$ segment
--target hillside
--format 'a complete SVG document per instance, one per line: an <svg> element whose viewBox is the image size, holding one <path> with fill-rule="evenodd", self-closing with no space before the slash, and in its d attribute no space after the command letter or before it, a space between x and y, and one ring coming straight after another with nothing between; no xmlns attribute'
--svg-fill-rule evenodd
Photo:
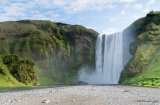
<svg viewBox="0 0 160 105"><path fill-rule="evenodd" d="M95 44L98 33L93 30L85 28L85 27L78 25L72 25L61 23L55 23L50 21L34 20L23 20L19 21L15 21L1 22L0 25L0 57L12 54L20 56L22 58L27 59L29 58L34 60L36 65L35 68L36 68L37 76L38 81L36 82L40 85L57 84L67 84L76 82L76 75L79 67L83 65L87 65L94 66ZM0 67L3 67L3 64L0 64ZM14 78L14 74L11 73ZM5 70L8 72L7 68ZM3 80L5 79L0 79Z"/></svg>
<svg viewBox="0 0 160 105"><path fill-rule="evenodd" d="M132 55L132 57L130 61L128 63L123 71L121 76L120 83L124 84L128 84L142 86L160 86L160 12L149 12L146 17L140 19L135 22L129 27L125 30L123 31L127 32L127 30L129 35L134 35L135 39L130 45L130 51Z"/></svg>
<svg viewBox="0 0 160 105"><path fill-rule="evenodd" d="M9 55L5 56L1 58L0 59L0 84L1 82L0 86L4 87L21 86L26 86L24 85L28 86L35 85L37 84L37 78L36 71L34 66L35 64L33 60L29 59L23 59L16 55Z"/></svg>

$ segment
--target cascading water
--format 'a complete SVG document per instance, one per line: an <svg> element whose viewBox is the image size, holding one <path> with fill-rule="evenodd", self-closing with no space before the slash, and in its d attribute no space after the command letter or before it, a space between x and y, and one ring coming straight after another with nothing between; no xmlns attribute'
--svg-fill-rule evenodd
<svg viewBox="0 0 160 105"><path fill-rule="evenodd" d="M97 39L96 46L96 70L93 72L87 72L86 74L86 70L82 70L80 71L79 80L82 81L87 82L89 84L118 84L119 79L121 71L122 71L123 67L123 48L122 37L123 39L122 33L114 33L116 34L106 35L99 35Z"/></svg>
<svg viewBox="0 0 160 105"><path fill-rule="evenodd" d="M96 72L100 72L101 73L101 77L98 79L100 79L99 84L118 84L118 82L122 68L123 60L122 54L123 56L122 47L123 49L122 40L122 34L120 33L114 33L116 34L106 35L98 36L96 48ZM100 50L100 51L97 50L101 49ZM101 41L98 41L99 40Z"/></svg>

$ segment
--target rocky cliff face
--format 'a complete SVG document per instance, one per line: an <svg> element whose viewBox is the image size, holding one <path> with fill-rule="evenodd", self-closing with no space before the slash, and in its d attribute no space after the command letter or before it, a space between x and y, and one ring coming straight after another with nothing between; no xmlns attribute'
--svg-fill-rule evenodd
<svg viewBox="0 0 160 105"><path fill-rule="evenodd" d="M40 84L47 83L45 84L51 83L49 84L58 83L73 83L76 77L76 73L77 73L79 67L83 65L89 65L93 66L94 65L95 45L96 38L98 34L98 33L93 30L85 28L85 27L78 25L72 25L60 23L55 23L50 21L32 20L20 20L22 21L1 22L0 25L0 55L16 54L24 58L31 58L35 60L37 65L38 65L38 74L38 80Z"/></svg>
<svg viewBox="0 0 160 105"><path fill-rule="evenodd" d="M121 77L120 82L124 84L131 84L143 86L160 86L160 43L160 12L149 12L146 17L140 19L135 22L129 27L124 31L128 31L129 36L130 35L134 35L135 39L130 45L130 52L133 56L129 62L126 66L122 73Z"/></svg>

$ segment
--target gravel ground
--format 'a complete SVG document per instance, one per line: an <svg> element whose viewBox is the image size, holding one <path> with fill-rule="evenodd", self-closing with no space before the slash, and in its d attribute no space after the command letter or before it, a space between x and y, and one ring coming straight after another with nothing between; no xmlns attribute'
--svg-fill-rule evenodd
<svg viewBox="0 0 160 105"><path fill-rule="evenodd" d="M48 88L33 90L27 90L14 92L10 92L0 93L0 105L160 105L160 88L151 88L141 87L121 86L94 86L89 85L85 86L72 86L64 87Z"/></svg>

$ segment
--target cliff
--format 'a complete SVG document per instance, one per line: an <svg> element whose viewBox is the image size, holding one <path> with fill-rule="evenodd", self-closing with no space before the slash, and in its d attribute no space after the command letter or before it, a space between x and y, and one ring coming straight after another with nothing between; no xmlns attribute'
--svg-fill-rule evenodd
<svg viewBox="0 0 160 105"><path fill-rule="evenodd" d="M123 31L125 32L132 37L134 36L135 40L133 40L130 44L129 50L132 55L132 57L125 67L121 75L120 82L120 83L124 84L128 84L142 86L160 86L160 43L160 12L149 12L146 17L139 19L126 29Z"/></svg>
<svg viewBox="0 0 160 105"><path fill-rule="evenodd" d="M27 59L29 58L34 60L36 65L35 67L37 74L37 83L41 85L56 84L67 84L76 82L76 75L80 66L85 65L94 66L95 46L96 38L98 34L96 31L89 29L79 25L72 25L61 23L57 23L49 21L35 20L20 20L22 21L17 21L1 22L0 25L0 56L3 57L12 54L20 56L22 58ZM15 76L15 73L10 72L11 75L17 79ZM19 82L23 82L22 81L18 79ZM1 74L0 72L0 76L1 78Z"/></svg>

